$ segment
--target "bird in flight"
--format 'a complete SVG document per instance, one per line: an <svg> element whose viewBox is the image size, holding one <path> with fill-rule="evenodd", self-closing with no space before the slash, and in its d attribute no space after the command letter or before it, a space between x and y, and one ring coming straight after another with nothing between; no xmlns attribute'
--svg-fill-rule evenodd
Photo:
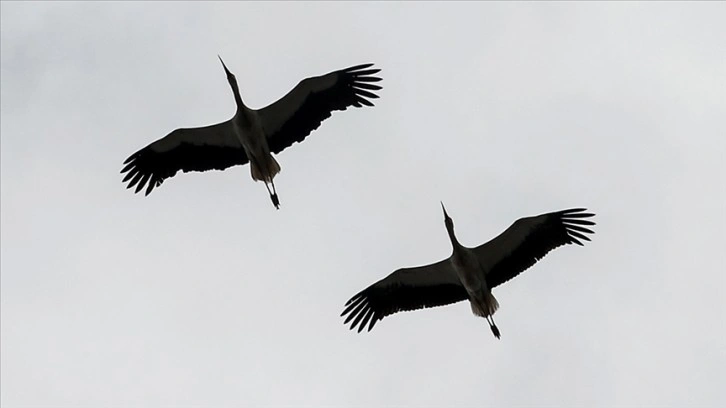
<svg viewBox="0 0 726 408"><path fill-rule="evenodd" d="M228 70L219 56L235 99L237 110L232 118L224 122L205 127L177 129L133 154L125 160L121 173L127 173L123 179L128 188L136 187L135 194L145 189L145 196L178 172L222 170L232 166L250 164L252 180L264 182L274 206L278 209L280 205L273 179L280 171L280 166L271 153L277 154L293 144L302 141L335 111L345 110L349 107L374 106L370 99L379 98L374 92L383 88L376 83L382 79L373 75L381 70L372 68L373 64L363 64L305 79L282 98L268 106L258 110L248 108L242 100L235 75Z"/></svg>
<svg viewBox="0 0 726 408"><path fill-rule="evenodd" d="M587 235L594 232L586 227L596 223L585 219L595 215L581 208L548 213L519 219L497 237L477 247L469 248L461 245L455 235L453 221L447 213L442 202L445 224L453 249L452 255L448 258L429 265L399 269L355 295L346 304L341 316L347 316L344 325L352 320L351 330L357 328L360 333L367 324L369 332L379 320L394 313L445 305L468 300L474 314L486 318L495 337L500 339L500 332L492 317L500 306L490 290L515 277L533 265L553 249L568 244L583 245L581 241L591 241Z"/></svg>

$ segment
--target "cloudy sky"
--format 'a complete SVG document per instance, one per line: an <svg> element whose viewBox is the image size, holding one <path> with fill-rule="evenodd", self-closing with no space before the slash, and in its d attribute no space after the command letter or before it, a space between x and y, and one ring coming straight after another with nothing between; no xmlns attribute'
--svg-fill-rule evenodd
<svg viewBox="0 0 726 408"><path fill-rule="evenodd" d="M726 403L726 261L723 232L726 227L726 3L304 3L1 3L1 402L3 407L394 406L667 406L716 407ZM238 77L244 100L255 109L271 104L303 78L370 61L382 68L383 87L375 107L336 113L307 139L277 156L283 170L275 181L283 207L275 211L262 184L251 181L248 167L175 176L146 198L124 189L119 172L126 156L178 127L202 126L226 120L234 113L234 102L217 54ZM348 331L339 315L347 298L398 268L435 262L451 254L438 200L445 202L464 245L475 246L495 236L519 217L584 206L597 214L594 240L584 247L561 247L518 278L494 290L501 306L496 317L503 339L494 339L485 320L473 316L467 303L391 316L366 335Z"/></svg>

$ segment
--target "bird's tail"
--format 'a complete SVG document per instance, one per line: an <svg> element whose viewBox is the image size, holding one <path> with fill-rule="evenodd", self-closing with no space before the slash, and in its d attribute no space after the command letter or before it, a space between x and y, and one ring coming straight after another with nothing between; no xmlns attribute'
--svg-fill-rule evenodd
<svg viewBox="0 0 726 408"><path fill-rule="evenodd" d="M482 317L487 317L491 316L498 310L499 306L498 302L491 292L490 292L485 295L486 297L486 301L479 301L475 299L471 299L470 303L472 311L475 315Z"/></svg>
<svg viewBox="0 0 726 408"><path fill-rule="evenodd" d="M279 165L274 156L268 154L266 158L261 161L263 162L252 163L251 169L251 173L253 180L258 181L271 182L274 177L279 173L281 169ZM260 167L264 167L265 171L261 171Z"/></svg>
<svg viewBox="0 0 726 408"><path fill-rule="evenodd" d="M269 158L268 167L271 178L275 176L280 172L281 168L279 164L276 160L274 156L270 155Z"/></svg>

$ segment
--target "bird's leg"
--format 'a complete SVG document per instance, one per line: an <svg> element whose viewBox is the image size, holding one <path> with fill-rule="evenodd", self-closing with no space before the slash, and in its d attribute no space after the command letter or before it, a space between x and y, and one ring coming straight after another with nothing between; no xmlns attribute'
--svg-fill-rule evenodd
<svg viewBox="0 0 726 408"><path fill-rule="evenodd" d="M500 339L500 332L498 328L494 322L493 317L494 316L487 316L487 320L490 325L490 329L491 329L494 335L497 339Z"/></svg>
<svg viewBox="0 0 726 408"><path fill-rule="evenodd" d="M277 209L279 209L280 204L276 194L271 191L267 181L265 181L265 185L269 194L273 204L276 208ZM274 188L274 183L273 185L273 190Z"/></svg>
<svg viewBox="0 0 726 408"><path fill-rule="evenodd" d="M279 210L280 202L279 204L279 199L277 195L276 190L274 183L274 177L270 182L272 186L272 193L271 197L277 209L278 208Z"/></svg>

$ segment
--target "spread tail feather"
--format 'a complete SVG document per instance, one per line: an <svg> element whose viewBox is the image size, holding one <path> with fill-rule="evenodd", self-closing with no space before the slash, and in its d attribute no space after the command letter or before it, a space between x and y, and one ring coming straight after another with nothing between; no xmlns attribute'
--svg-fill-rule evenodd
<svg viewBox="0 0 726 408"><path fill-rule="evenodd" d="M263 181L267 183L271 182L274 177L279 173L281 169L279 164L276 160L275 157L270 154L260 162L255 160L251 160L251 173L253 180L258 181ZM263 167L264 165L265 171L261 171L261 167Z"/></svg>
<svg viewBox="0 0 726 408"><path fill-rule="evenodd" d="M498 310L499 306L498 302L491 292L486 295L486 301L482 302L472 299L470 301L471 308L473 313L478 316L483 317L487 317L491 316Z"/></svg>

